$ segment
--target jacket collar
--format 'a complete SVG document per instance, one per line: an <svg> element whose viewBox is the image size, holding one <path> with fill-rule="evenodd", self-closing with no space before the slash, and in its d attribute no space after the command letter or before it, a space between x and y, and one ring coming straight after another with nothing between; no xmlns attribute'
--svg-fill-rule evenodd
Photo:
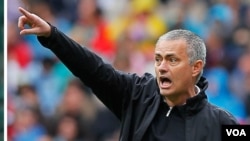
<svg viewBox="0 0 250 141"><path fill-rule="evenodd" d="M197 84L197 85L200 89L200 93L199 93L195 96L188 99L187 98L186 104L181 106L177 106L178 109L182 111L183 110L187 111L185 113L189 115L191 115L195 114L201 110L205 105L206 102L207 104L207 95L205 93L206 88L207 90L208 84L208 83L205 77L201 77L200 81Z"/></svg>
<svg viewBox="0 0 250 141"><path fill-rule="evenodd" d="M179 106L174 106L174 108L178 109L181 113L185 115L189 115L189 116L197 113L204 107L207 102L207 97L205 93L206 88L207 90L208 84L208 83L205 77L201 77L201 78L197 84L197 85L200 89L200 91L197 95L186 100L186 104ZM163 102L163 98L162 96L162 100Z"/></svg>

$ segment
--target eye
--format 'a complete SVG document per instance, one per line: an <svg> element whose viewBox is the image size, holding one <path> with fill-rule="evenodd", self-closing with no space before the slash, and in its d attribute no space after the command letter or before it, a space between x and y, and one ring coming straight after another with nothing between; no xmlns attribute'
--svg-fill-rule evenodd
<svg viewBox="0 0 250 141"><path fill-rule="evenodd" d="M158 62L160 61L160 57L155 57L155 61Z"/></svg>
<svg viewBox="0 0 250 141"><path fill-rule="evenodd" d="M158 66L160 64L162 59L158 57L155 58L155 62Z"/></svg>
<svg viewBox="0 0 250 141"><path fill-rule="evenodd" d="M175 65L178 61L178 59L173 57L172 56L169 60L170 64Z"/></svg>
<svg viewBox="0 0 250 141"><path fill-rule="evenodd" d="M171 59L170 57L170 62L176 62L177 60L177 59L172 57Z"/></svg>

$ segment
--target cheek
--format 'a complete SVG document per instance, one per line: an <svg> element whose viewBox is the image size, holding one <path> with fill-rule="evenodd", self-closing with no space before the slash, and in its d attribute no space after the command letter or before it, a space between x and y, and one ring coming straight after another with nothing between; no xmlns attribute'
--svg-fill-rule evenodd
<svg viewBox="0 0 250 141"><path fill-rule="evenodd" d="M156 76L158 76L159 72L158 69L159 71L158 67L154 66L154 68Z"/></svg>
<svg viewBox="0 0 250 141"><path fill-rule="evenodd" d="M192 74L191 67L189 66L180 66L178 67L177 67L173 69L172 69L171 73L172 72L174 79L182 82L187 83L187 81L191 80L192 76Z"/></svg>
<svg viewBox="0 0 250 141"><path fill-rule="evenodd" d="M155 76L157 79L157 83L159 83L159 78L158 80L159 76L159 69L158 71L157 67L155 67Z"/></svg>

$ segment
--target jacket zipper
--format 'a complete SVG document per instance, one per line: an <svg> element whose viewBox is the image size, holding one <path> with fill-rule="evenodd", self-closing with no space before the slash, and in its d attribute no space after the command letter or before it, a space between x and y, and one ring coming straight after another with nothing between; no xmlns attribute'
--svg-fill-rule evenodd
<svg viewBox="0 0 250 141"><path fill-rule="evenodd" d="M167 116L168 118L173 107L169 107L169 109L166 114L166 118Z"/></svg>

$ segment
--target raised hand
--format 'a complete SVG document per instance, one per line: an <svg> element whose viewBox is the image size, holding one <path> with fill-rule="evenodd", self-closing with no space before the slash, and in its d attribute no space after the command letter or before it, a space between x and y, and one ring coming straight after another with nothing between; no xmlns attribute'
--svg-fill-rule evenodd
<svg viewBox="0 0 250 141"><path fill-rule="evenodd" d="M18 26L20 29L21 30L20 33L22 35L34 34L38 36L42 36L46 37L50 36L51 32L51 28L49 24L44 20L38 16L29 12L26 10L20 7L19 6L19 10L23 15L19 17L18 24ZM25 24L26 25L30 26L27 28L25 28Z"/></svg>

